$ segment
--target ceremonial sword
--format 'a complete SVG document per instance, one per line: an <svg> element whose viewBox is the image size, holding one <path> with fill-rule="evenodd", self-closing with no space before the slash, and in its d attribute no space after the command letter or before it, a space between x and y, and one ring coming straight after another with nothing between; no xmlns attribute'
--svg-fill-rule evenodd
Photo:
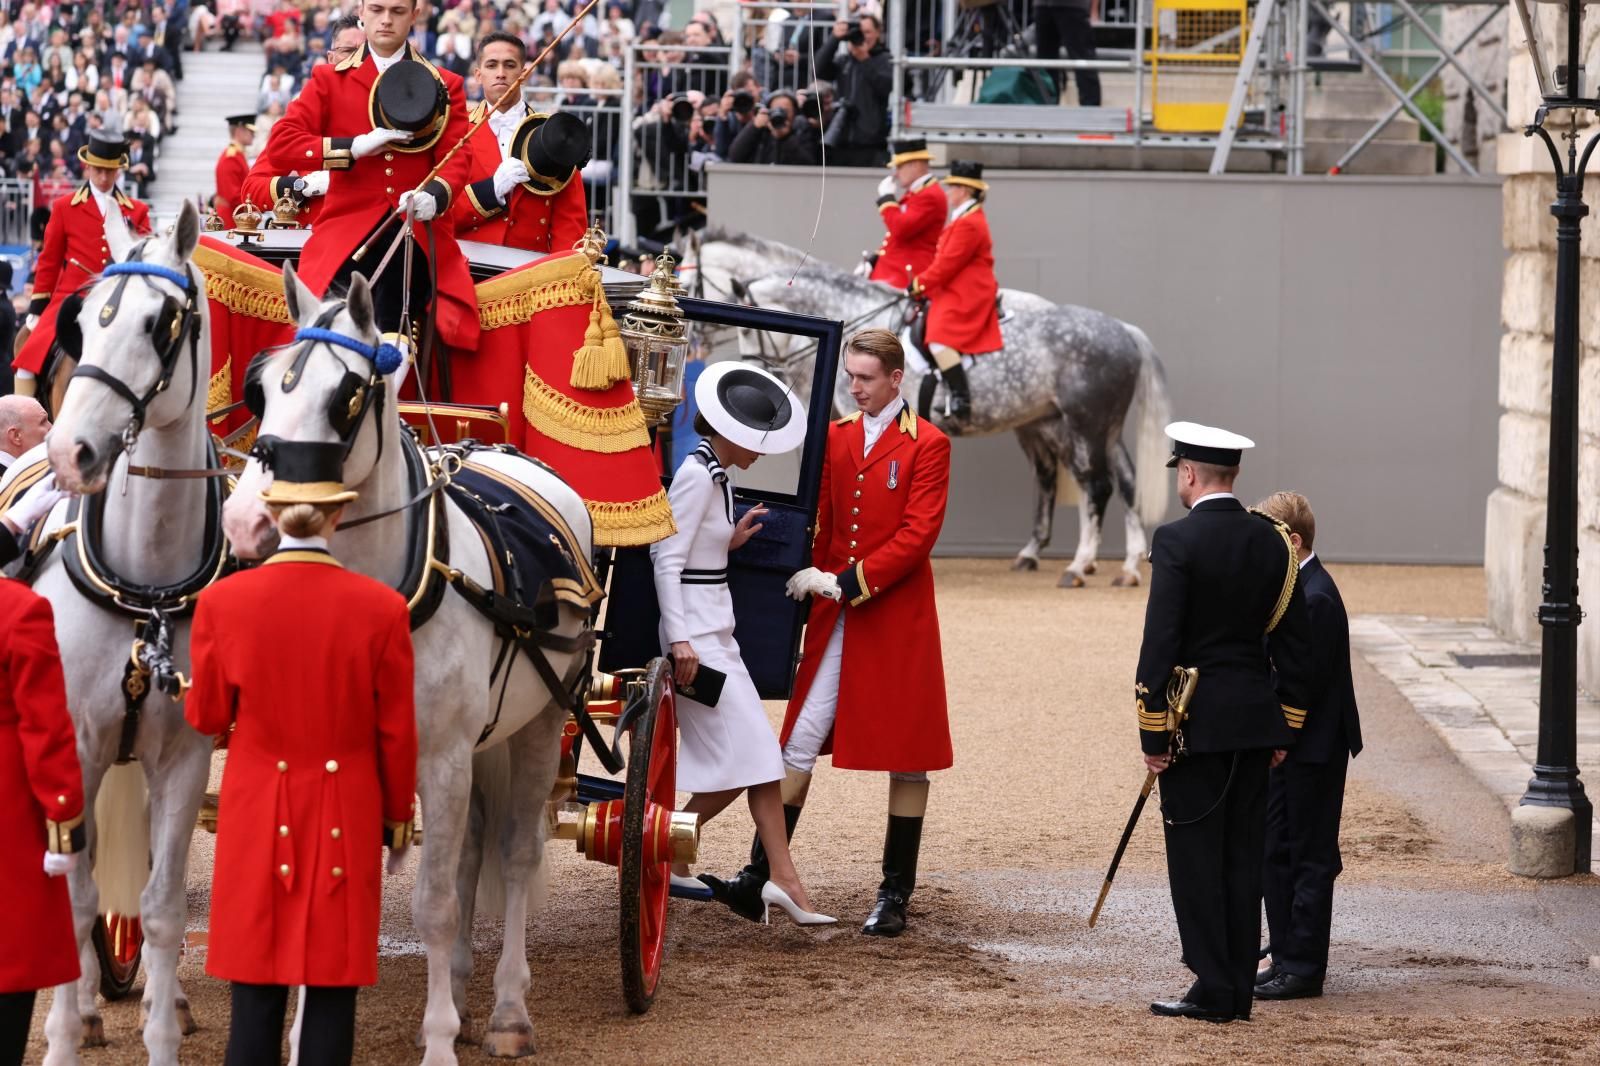
<svg viewBox="0 0 1600 1066"><path fill-rule="evenodd" d="M1158 776L1156 772L1148 771L1143 785L1117 846L1088 922L1090 929L1095 926L1129 842ZM1169 730L1174 737L1186 719L1188 707L1197 683L1198 668L1176 666L1167 688Z"/></svg>

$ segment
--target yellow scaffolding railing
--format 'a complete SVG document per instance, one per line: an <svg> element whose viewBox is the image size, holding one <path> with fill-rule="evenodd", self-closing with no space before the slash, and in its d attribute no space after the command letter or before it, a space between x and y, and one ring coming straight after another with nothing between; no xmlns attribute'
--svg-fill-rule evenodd
<svg viewBox="0 0 1600 1066"><path fill-rule="evenodd" d="M1181 133L1213 133L1221 131L1225 121L1230 94L1242 63L1249 32L1249 15L1246 0L1154 0L1148 56L1151 73L1152 120L1157 131Z"/></svg>

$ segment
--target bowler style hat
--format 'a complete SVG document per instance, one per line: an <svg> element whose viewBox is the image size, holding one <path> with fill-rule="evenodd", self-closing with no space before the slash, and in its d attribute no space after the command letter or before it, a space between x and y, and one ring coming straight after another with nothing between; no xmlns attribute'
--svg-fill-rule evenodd
<svg viewBox="0 0 1600 1066"><path fill-rule="evenodd" d="M448 93L443 83L431 68L415 60L401 59L378 76L369 96L369 119L374 127L409 132L415 136L392 145L398 150L412 152L432 147L443 133L449 109Z"/></svg>
<svg viewBox="0 0 1600 1066"><path fill-rule="evenodd" d="M516 128L510 146L510 155L524 163L530 175L530 180L522 186L535 194L547 196L560 192L589 161L592 154L593 139L588 124L577 114L559 111L551 114L534 113L527 116Z"/></svg>
<svg viewBox="0 0 1600 1066"><path fill-rule="evenodd" d="M257 115L253 113L228 116L225 120L228 128L242 127L255 133Z"/></svg>
<svg viewBox="0 0 1600 1066"><path fill-rule="evenodd" d="M78 150L78 159L84 164L103 168L116 169L126 168L129 164L127 140L121 138L111 139L90 133L86 144Z"/></svg>
<svg viewBox="0 0 1600 1066"><path fill-rule="evenodd" d="M695 399L700 413L720 437L762 455L788 452L803 443L806 430L806 411L796 394L766 370L733 359L710 365L699 375L695 390Z"/></svg>
<svg viewBox="0 0 1600 1066"><path fill-rule="evenodd" d="M345 488L343 481L344 448L342 444L278 440L273 442L270 465L275 480L258 495L267 504L277 506L307 504L328 506L345 503L357 498L358 494Z"/></svg>
<svg viewBox="0 0 1600 1066"><path fill-rule="evenodd" d="M932 154L928 149L926 139L922 137L895 139L891 145L892 155L888 167L892 169L916 160L932 160Z"/></svg>
<svg viewBox="0 0 1600 1066"><path fill-rule="evenodd" d="M982 191L988 191L989 185L982 179L983 169L983 164L975 161L959 160L953 160L950 167L950 175L944 179L944 184L955 185L963 185Z"/></svg>
<svg viewBox="0 0 1600 1066"><path fill-rule="evenodd" d="M1240 464L1243 451L1254 447L1254 440L1224 429L1188 422L1172 422L1165 427L1165 433L1172 441L1172 454L1166 466L1174 467L1183 459L1225 467L1234 467Z"/></svg>

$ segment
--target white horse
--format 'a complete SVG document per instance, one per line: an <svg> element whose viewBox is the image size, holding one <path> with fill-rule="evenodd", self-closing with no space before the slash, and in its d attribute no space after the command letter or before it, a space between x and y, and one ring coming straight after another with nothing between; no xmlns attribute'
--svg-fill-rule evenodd
<svg viewBox="0 0 1600 1066"><path fill-rule="evenodd" d="M80 514L77 531L37 571L33 587L52 603L84 782L90 863L81 863L69 877L82 974L77 984L57 987L45 1025L48 1066L76 1064L79 1047L106 1043L96 997L101 972L90 939L105 887L108 907L125 914L138 910L145 940L144 1039L151 1064L176 1066L181 1035L194 1027L175 972L186 925L185 872L190 843L207 780L211 742L187 726L180 705L158 691L146 697L131 752L137 762L113 768L124 728L123 671L133 649L133 618L87 598L69 574L64 558L89 537L102 574L130 585L176 587L205 569L208 540L220 560L220 533L206 518L209 480L128 476L128 466L201 471L211 461L204 412L211 351L203 275L189 261L199 237L198 213L186 202L172 235L145 240L136 258L152 272L100 279L88 290L81 313L83 356L47 440L46 450L59 487L75 493L106 493L97 531ZM124 227L112 225L107 234L113 260L122 264L134 246ZM187 668L187 621L179 619L172 644L177 667ZM167 326L176 307L187 324L176 338ZM141 832L148 785L150 833ZM61 531L63 507L58 507L49 527ZM107 814L119 816L119 830L109 828Z"/></svg>
<svg viewBox="0 0 1600 1066"><path fill-rule="evenodd" d="M418 781L426 833L412 901L414 924L426 947L429 989L420 1038L424 1066L456 1063L453 1045L467 1016L466 983L472 964L470 933L477 847L467 842L475 749L505 744L510 766L504 825L498 834L505 894L504 937L495 977L495 1006L484 1037L485 1050L496 1056L532 1055L535 1037L526 1004L530 978L525 945L528 901L542 860L546 805L557 773L564 713L525 656L513 652L495 685L489 681L501 643L492 625L460 596L448 590L436 612L414 635L419 750ZM259 371L264 403L258 440L346 442L345 483L361 495L348 508L331 548L348 567L399 588L408 560L407 520L401 512L355 527L363 517L403 511L412 493L402 446L403 426L387 380L376 376L369 358L343 346L310 339L268 356ZM357 274L344 301L320 302L286 265L284 278L290 313L302 329L318 324L361 345L376 346L379 337L366 281ZM581 545L585 566L592 547L591 521L581 498L551 471L520 456L481 452L472 459L523 485L554 508ZM272 480L260 462L250 461L226 507L225 527L237 553L250 559L268 554L276 545L277 531L258 493ZM450 568L492 588L491 567L478 531L454 502L444 506ZM379 397L344 434L335 428L333 404L349 412L348 380L353 374ZM572 640L582 635L589 621L586 609L561 601L556 636ZM547 656L558 677L569 683L586 658L577 650ZM301 366L292 389L285 389L286 370Z"/></svg>

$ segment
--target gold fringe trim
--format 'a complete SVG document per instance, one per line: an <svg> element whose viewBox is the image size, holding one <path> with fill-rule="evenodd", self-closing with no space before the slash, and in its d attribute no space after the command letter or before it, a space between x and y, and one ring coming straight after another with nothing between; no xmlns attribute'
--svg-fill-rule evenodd
<svg viewBox="0 0 1600 1066"><path fill-rule="evenodd" d="M527 323L537 314L550 309L591 303L600 287L600 275L582 254L569 254L512 274L497 276L475 286L481 329L488 331L502 326Z"/></svg>
<svg viewBox="0 0 1600 1066"><path fill-rule="evenodd" d="M280 273L241 262L201 244L194 252L193 261L205 273L207 297L217 301L233 312L275 323L292 324L283 290L283 279Z"/></svg>
<svg viewBox="0 0 1600 1066"><path fill-rule="evenodd" d="M563 395L527 367L525 373L523 413L529 425L545 435L563 444L593 453L613 454L650 446L645 420L636 400L615 408L590 407Z"/></svg>
<svg viewBox="0 0 1600 1066"><path fill-rule="evenodd" d="M651 496L635 502L619 503L586 501L594 526L594 543L599 546L631 547L649 545L672 535L677 531L664 489L658 490Z"/></svg>
<svg viewBox="0 0 1600 1066"><path fill-rule="evenodd" d="M209 414L231 405L233 393L230 358L222 367L212 375L209 380L206 402L206 410Z"/></svg>

